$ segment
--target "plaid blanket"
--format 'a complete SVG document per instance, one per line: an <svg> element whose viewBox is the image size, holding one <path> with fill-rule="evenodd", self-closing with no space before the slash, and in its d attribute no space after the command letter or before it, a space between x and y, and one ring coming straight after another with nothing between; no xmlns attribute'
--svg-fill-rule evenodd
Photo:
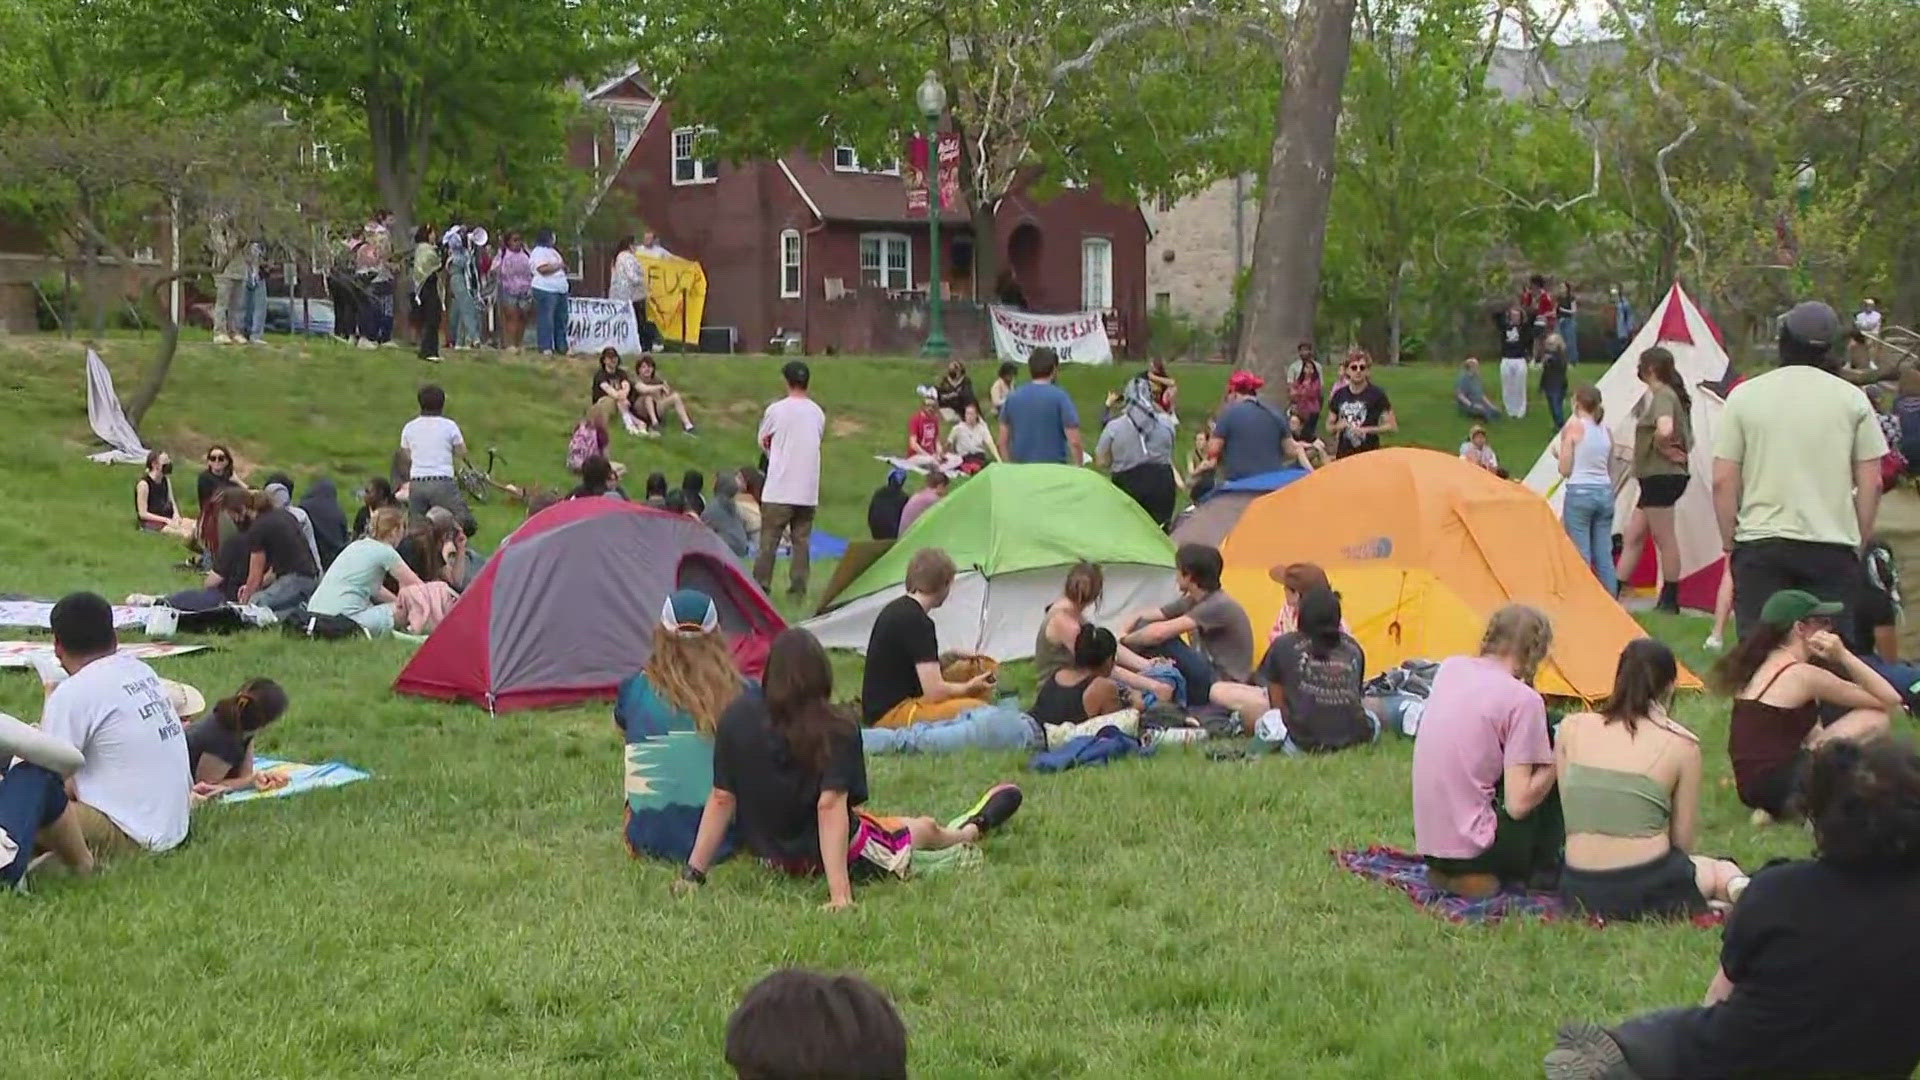
<svg viewBox="0 0 1920 1080"><path fill-rule="evenodd" d="M1583 919L1578 912L1569 910L1556 893L1527 890L1506 890L1485 899L1470 899L1441 891L1429 884L1426 865L1419 855L1377 845L1362 850L1330 851L1336 863L1345 870L1403 892L1413 903L1455 923L1495 923L1510 916L1533 916L1544 920ZM1724 918L1718 913L1707 913L1690 920L1695 927L1708 928L1720 925ZM1604 920L1586 918L1588 924L1595 927L1605 926Z"/></svg>

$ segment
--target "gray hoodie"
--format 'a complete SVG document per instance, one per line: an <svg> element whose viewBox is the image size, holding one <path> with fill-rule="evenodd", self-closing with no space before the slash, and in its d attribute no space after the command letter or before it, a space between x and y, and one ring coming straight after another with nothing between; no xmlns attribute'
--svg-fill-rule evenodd
<svg viewBox="0 0 1920 1080"><path fill-rule="evenodd" d="M744 520L740 517L735 499L740 489L737 476L730 471L716 477L712 495L701 515L701 521L716 533L737 556L744 559L749 553L750 547Z"/></svg>

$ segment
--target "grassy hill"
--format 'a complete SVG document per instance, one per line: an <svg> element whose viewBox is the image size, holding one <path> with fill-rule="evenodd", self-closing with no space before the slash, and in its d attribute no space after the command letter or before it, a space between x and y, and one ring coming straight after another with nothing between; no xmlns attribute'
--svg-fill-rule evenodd
<svg viewBox="0 0 1920 1080"><path fill-rule="evenodd" d="M1696 1000L1715 964L1717 934L1676 927L1449 926L1332 867L1328 848L1410 842L1405 742L1320 760L1213 763L1192 752L1045 779L1023 775L1018 754L872 762L877 811L953 813L992 780L1021 777L1029 804L975 874L864 888L852 913L822 914L823 885L778 879L742 860L722 867L699 897L671 901L668 868L629 860L620 841L620 746L603 707L507 716L395 697L387 690L409 649L396 641L306 645L263 633L220 640L215 651L160 662L161 671L217 696L257 673L288 686L294 707L259 743L275 757L351 760L377 777L344 790L202 811L188 846L164 858L121 863L99 882L41 879L32 898L0 906L14 992L0 1001L8 1073L106 1077L221 1072L268 1076L718 1077L720 1031L741 990L783 963L863 971L898 1000L912 1033L914 1075L930 1077L1533 1076L1556 1021ZM507 478L560 487L566 436L586 398L587 364L460 353L429 369L402 351L358 352L331 345L222 348L189 344L146 426L149 443L176 453L176 488L187 490L207 442L225 441L253 471L332 476L346 492L385 466L420 380L441 382L472 446L500 448ZM0 591L49 596L84 587L112 596L182 587L173 549L127 525L134 469L89 464L80 346L47 339L0 339ZM884 469L871 455L901 446L914 388L934 373L921 361L815 360L815 389L830 417L821 528L860 536L866 499ZM639 475L749 463L759 409L779 392L778 359L671 358L664 370L693 400L700 437L617 438L615 455ZM1682 707L1711 750L1702 848L1751 864L1807 850L1794 830L1750 830L1725 781L1725 702L1699 698ZM1448 405L1451 369L1383 371L1410 442L1452 449L1464 430ZM1547 438L1543 410L1496 431L1495 446L1521 472ZM1184 431L1219 397L1224 368L1181 368ZM1071 370L1065 379L1089 423L1120 372ZM0 672L0 710L36 717L40 692L30 674ZM120 338L102 347L123 391L135 384L148 347ZM1657 625L1692 660L1702 621L1676 618ZM494 504L480 511L486 547L512 526L518 511Z"/></svg>

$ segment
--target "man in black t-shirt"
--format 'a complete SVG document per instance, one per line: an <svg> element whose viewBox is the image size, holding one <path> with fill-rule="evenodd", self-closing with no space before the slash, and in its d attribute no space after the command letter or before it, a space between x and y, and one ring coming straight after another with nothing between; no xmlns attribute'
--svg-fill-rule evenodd
<svg viewBox="0 0 1920 1080"><path fill-rule="evenodd" d="M1346 380L1331 394L1328 405L1328 434L1336 438L1335 457L1340 458L1380 448L1380 433L1397 431L1397 421L1387 394L1370 380L1371 359L1363 352L1356 350L1349 355L1343 371Z"/></svg>
<svg viewBox="0 0 1920 1080"><path fill-rule="evenodd" d="M862 693L863 719L868 726L903 727L920 722L948 720L986 704L996 680L990 672L962 682L949 681L942 672L935 624L928 613L946 601L956 574L955 564L943 549L928 547L916 551L905 573L905 594L884 606L873 624L867 651Z"/></svg>
<svg viewBox="0 0 1920 1080"><path fill-rule="evenodd" d="M268 609L278 616L285 616L303 605L313 592L318 580L319 570L310 547L296 519L285 509L274 506L263 492L249 496L246 530L249 538L250 555L246 578L237 595L238 602Z"/></svg>

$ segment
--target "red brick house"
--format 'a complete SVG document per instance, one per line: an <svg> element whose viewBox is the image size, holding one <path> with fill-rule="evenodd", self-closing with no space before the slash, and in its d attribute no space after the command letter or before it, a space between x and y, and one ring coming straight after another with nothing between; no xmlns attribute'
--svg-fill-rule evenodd
<svg viewBox="0 0 1920 1080"><path fill-rule="evenodd" d="M912 353L925 337L931 245L925 216L910 216L897 162L865 162L848 146L820 156L796 151L776 160L736 163L696 157L696 129L676 125L670 105L630 72L588 92L588 101L609 118L573 148L574 161L605 176L601 198L647 224L670 251L702 263L708 278L705 326L732 328L740 351L763 351L778 336L797 341L807 353ZM1018 189L1001 201L995 216L999 263L1012 271L1034 312L1068 312L1100 307L1110 311L1123 343L1145 340L1147 224L1137 204L1108 202L1095 188L1075 188L1043 200ZM995 283L974 281L974 240L965 206L943 209L939 254L949 333L957 355L980 356L990 352L983 307ZM604 291L612 252L589 249L584 258L584 289L595 296Z"/></svg>

